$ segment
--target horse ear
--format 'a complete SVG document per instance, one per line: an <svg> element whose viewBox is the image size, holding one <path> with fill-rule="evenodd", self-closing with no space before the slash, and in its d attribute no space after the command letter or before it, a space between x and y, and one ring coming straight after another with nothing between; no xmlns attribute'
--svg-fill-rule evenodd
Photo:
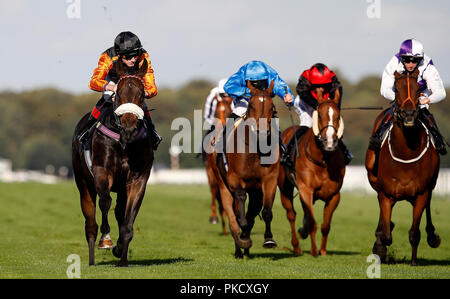
<svg viewBox="0 0 450 299"><path fill-rule="evenodd" d="M395 70L394 75L395 79L398 80L402 75L396 71Z"/></svg>
<svg viewBox="0 0 450 299"><path fill-rule="evenodd" d="M143 78L147 72L148 66L147 60L145 59L144 58L142 65L137 72L136 75Z"/></svg>
<svg viewBox="0 0 450 299"><path fill-rule="evenodd" d="M120 57L119 57L116 64L115 63L116 72L119 78L126 74L127 69L126 65L125 65Z"/></svg>
<svg viewBox="0 0 450 299"><path fill-rule="evenodd" d="M336 88L334 98L335 103L336 103L338 104L340 100L341 95L340 94L339 88Z"/></svg>
<svg viewBox="0 0 450 299"><path fill-rule="evenodd" d="M247 86L249 89L251 94L254 94L255 87L253 87L253 85L249 82L251 81L247 80Z"/></svg>
<svg viewBox="0 0 450 299"><path fill-rule="evenodd" d="M317 88L316 91L318 98L319 99L317 99L319 103L323 101L323 93L321 89L319 88Z"/></svg>
<svg viewBox="0 0 450 299"><path fill-rule="evenodd" d="M269 87L268 92L268 94L272 94L274 87L274 80L272 80Z"/></svg>

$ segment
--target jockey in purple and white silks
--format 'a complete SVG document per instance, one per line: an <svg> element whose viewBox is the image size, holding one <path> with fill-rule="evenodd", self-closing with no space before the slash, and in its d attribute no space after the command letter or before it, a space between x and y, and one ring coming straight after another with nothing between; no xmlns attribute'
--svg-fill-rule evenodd
<svg viewBox="0 0 450 299"><path fill-rule="evenodd" d="M436 150L442 155L446 154L446 149L444 141L433 116L428 110L429 104L433 104L443 100L446 96L444 86L439 74L431 58L424 53L424 48L421 42L415 39L407 39L401 44L399 52L393 56L385 68L383 73L380 91L381 95L390 101L394 102L395 98L395 79L394 74L396 70L399 73L409 72L411 73L418 69L419 71L418 81L421 95L419 99L419 118L427 127L433 137ZM380 148L385 131L390 127L393 113L393 106L387 111L383 120L370 141L369 149L376 150Z"/></svg>
<svg viewBox="0 0 450 299"><path fill-rule="evenodd" d="M273 93L283 99L286 104L292 106L294 102L294 97L289 87L285 82L278 74L275 70L263 62L259 61L251 61L243 66L234 74L229 78L224 87L226 93L233 97L234 109L233 107L232 118L242 117L246 113L249 99L251 98L250 90L247 86L248 80L256 88L262 90L267 89L272 81L274 81L274 86Z"/></svg>

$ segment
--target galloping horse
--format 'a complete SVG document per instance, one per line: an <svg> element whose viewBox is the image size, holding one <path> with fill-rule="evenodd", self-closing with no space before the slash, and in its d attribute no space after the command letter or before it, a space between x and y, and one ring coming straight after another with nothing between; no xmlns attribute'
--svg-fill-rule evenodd
<svg viewBox="0 0 450 299"><path fill-rule="evenodd" d="M216 201L219 205L219 210L221 218L222 232L225 236L227 233L225 222L226 215L220 196L217 176L219 171L215 171L216 166L216 160L212 153L206 153L206 171L212 197L211 208L211 215L209 219L210 222L215 224L218 223L218 217L217 212ZM231 103L232 99L229 97L225 97L221 99L223 100L217 102L214 118L218 120L223 127L225 128L226 120L230 115L232 111L231 107Z"/></svg>
<svg viewBox="0 0 450 299"><path fill-rule="evenodd" d="M311 235L311 254L317 257L319 253L316 246L315 238L317 226L314 216L313 205L317 199L321 199L325 202L323 223L321 227L322 239L320 250L320 255L326 255L327 237L329 233L332 215L340 200L340 191L345 173L344 154L337 145L339 140L343 136L344 125L338 104L340 99L339 91L336 91L334 99L323 100L322 92L318 91L318 108L313 114L313 127L306 131L299 141L297 147L299 155L295 161L295 179L291 175L290 170L285 167L281 167L278 183L280 190L282 204L286 210L291 229L291 241L295 254L302 254L296 234L295 226L296 214L293 205L293 194L294 186L297 187L304 212L303 226L298 231L301 238L306 239L309 234ZM283 142L287 142L295 132L297 126L286 129L283 133Z"/></svg>
<svg viewBox="0 0 450 299"><path fill-rule="evenodd" d="M366 156L366 167L370 184L378 194L378 198L380 209L380 217L376 232L376 241L373 247L373 252L379 256L381 260L385 261L388 246L393 242L391 232L394 226L391 220L392 209L397 201L406 200L413 205L413 222L409 234L409 240L412 247L412 256L411 265L417 265L417 248L420 241L420 223L423 211L426 207L426 214L427 224L426 228L428 244L434 248L440 246L440 237L435 233L435 229L432 223L430 207L432 192L435 186L439 171L439 156L430 141L430 134L425 127L417 118L419 111L418 103L419 87L417 80L418 70L413 73L400 74L395 72L395 84L396 96L395 96L393 125L388 132L377 157L374 151L368 150ZM382 114L376 120L374 130L377 128L382 118Z"/></svg>
<svg viewBox="0 0 450 299"><path fill-rule="evenodd" d="M89 265L95 265L95 256L94 249L98 231L98 226L95 219L96 209L96 196L99 195L99 204L102 214L102 223L100 228L102 235L98 248L109 248L113 246L109 235L110 231L108 220L108 214L112 199L109 192L117 192L117 201L115 209L115 215L119 228L119 237L116 245L113 249L113 254L120 259L119 266L127 266L127 255L129 244L133 236L133 225L143 199L154 157L150 139L147 135L143 118L144 92L144 83L142 79L147 69L147 63L144 59L143 65L132 74L128 74L128 68L119 60L116 66L116 71L119 78L117 85L117 91L113 107L104 113L92 138L92 166L90 170L82 146L76 137L90 115L85 115L77 125L72 143L72 161L75 179L80 195L82 212L85 218L85 232L89 250Z"/></svg>
<svg viewBox="0 0 450 299"><path fill-rule="evenodd" d="M219 181L220 196L230 224L230 230L235 243L235 258L243 258L242 247L245 255L249 255L249 249L252 245L250 234L255 222L255 218L262 209L262 217L265 222L265 230L263 247L272 248L277 246L271 231L272 207L276 192L279 167L279 146L272 146L272 153L277 159L271 163L265 163L262 152L258 150L253 151L251 146L255 146L255 142L250 142L251 138L256 139L261 136L271 137L271 134L277 134L272 127L271 121L275 111L275 107L272 101L274 82L271 82L270 86L266 91L261 91L255 88L249 83L247 84L252 96L249 102L246 116L236 122L235 128L227 140L234 141L233 146L226 142L229 150L224 154L228 171L222 158L215 151L213 156L218 157ZM249 201L247 214L245 214L245 204L247 193L249 197ZM238 143L244 139L243 150L238 150ZM248 121L254 121L254 125L240 127ZM245 134L238 134L243 127ZM239 235L241 228L243 232Z"/></svg>

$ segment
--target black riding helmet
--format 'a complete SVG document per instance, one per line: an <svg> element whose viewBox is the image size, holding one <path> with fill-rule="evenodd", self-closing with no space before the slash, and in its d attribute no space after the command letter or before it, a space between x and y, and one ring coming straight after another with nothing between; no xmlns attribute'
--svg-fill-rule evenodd
<svg viewBox="0 0 450 299"><path fill-rule="evenodd" d="M143 51L142 45L138 37L133 33L129 31L125 31L118 34L114 42L114 49L117 55L136 56L138 56L142 54L142 49Z"/></svg>

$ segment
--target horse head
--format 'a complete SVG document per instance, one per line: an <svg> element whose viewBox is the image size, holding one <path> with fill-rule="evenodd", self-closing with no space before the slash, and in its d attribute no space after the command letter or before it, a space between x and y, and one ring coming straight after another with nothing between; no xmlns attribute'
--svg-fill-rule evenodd
<svg viewBox="0 0 450 299"><path fill-rule="evenodd" d="M340 115L339 103L340 99L340 94L339 90L336 90L334 99L323 100L323 95L322 90L317 90L319 104L316 111L314 111L312 116L313 122L312 130L314 134L319 141L325 151L334 151L340 138L342 138L344 130L344 124L343 119Z"/></svg>
<svg viewBox="0 0 450 299"><path fill-rule="evenodd" d="M273 97L274 81L272 81L268 89L262 90L256 88L249 82L247 82L247 87L249 88L251 95L248 106L247 114L247 118L255 121L256 129L256 133L264 135L268 135L270 131L272 118L275 116L276 110L275 106L273 103ZM260 129L261 123L265 128Z"/></svg>
<svg viewBox="0 0 450 299"><path fill-rule="evenodd" d="M124 144L132 142L138 133L138 130L143 122L144 116L144 112L143 108L144 104L145 86L143 79L142 79L146 73L148 65L146 60L144 60L141 67L137 62L135 67L130 69L123 62L119 60L116 66L116 71L119 77L117 84L117 91L114 104L114 112L116 119L116 124L120 130L120 135L121 143Z"/></svg>
<svg viewBox="0 0 450 299"><path fill-rule="evenodd" d="M219 98L217 104L214 117L222 123L222 127L226 125L226 119L231 115L232 111L231 105L233 100L233 98L227 95L226 95Z"/></svg>
<svg viewBox="0 0 450 299"><path fill-rule="evenodd" d="M401 74L397 72L394 73L395 79L395 94L394 115L395 119L405 127L410 127L414 126L418 113L419 85L417 81L419 70L417 69L412 73L406 72L406 74Z"/></svg>

